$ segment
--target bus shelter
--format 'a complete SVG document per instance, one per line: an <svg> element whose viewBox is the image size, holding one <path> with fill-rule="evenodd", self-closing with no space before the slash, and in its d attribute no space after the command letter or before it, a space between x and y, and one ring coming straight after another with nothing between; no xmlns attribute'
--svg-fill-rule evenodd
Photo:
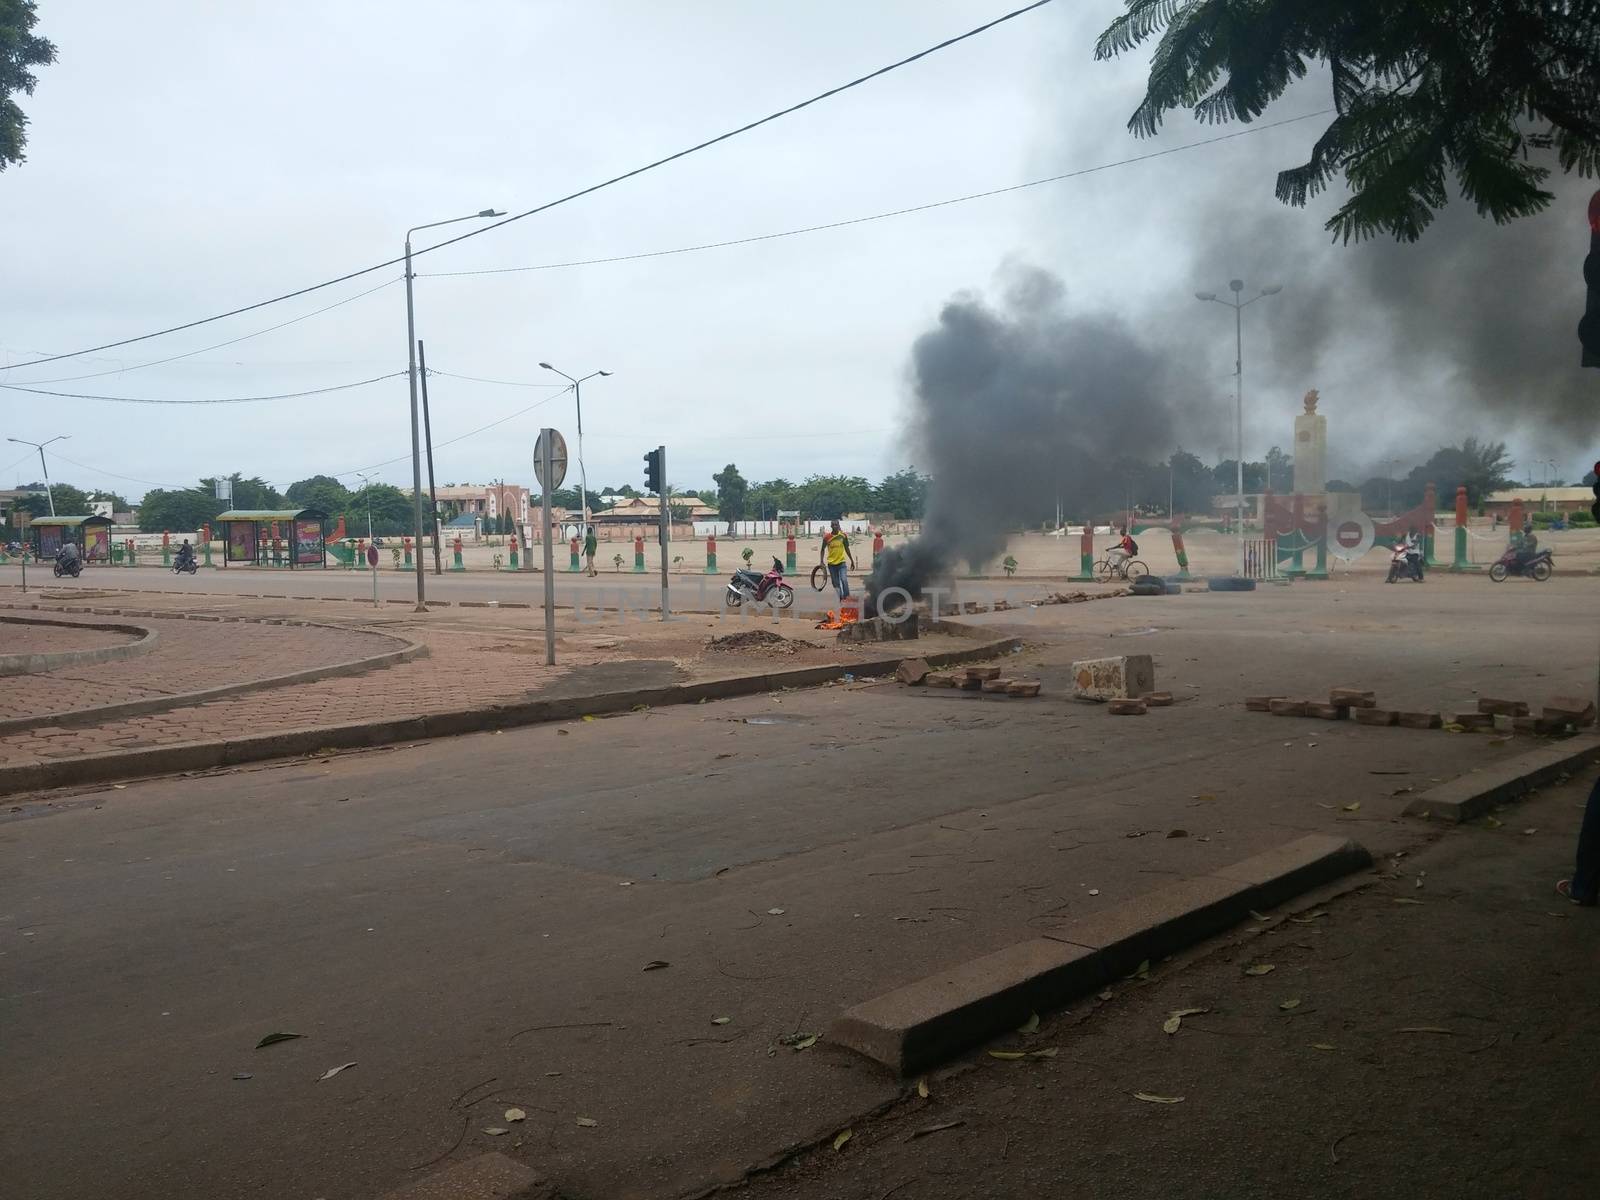
<svg viewBox="0 0 1600 1200"><path fill-rule="evenodd" d="M52 559L63 544L70 543L78 545L80 558L87 564L93 563L106 564L110 563L112 518L93 514L36 517L30 522L29 531L36 559L40 561Z"/></svg>
<svg viewBox="0 0 1600 1200"><path fill-rule="evenodd" d="M224 566L230 563L249 563L257 565L299 567L327 565L327 550L324 523L328 515L319 509L306 508L286 510L230 510L219 515L213 523L220 527L224 550Z"/></svg>

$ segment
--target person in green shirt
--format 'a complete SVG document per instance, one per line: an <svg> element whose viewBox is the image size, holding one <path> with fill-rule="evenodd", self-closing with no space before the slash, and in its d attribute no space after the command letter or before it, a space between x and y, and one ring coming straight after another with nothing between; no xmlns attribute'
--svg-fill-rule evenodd
<svg viewBox="0 0 1600 1200"><path fill-rule="evenodd" d="M594 527L591 525L586 527L587 531L583 545L583 549L586 561L586 572L588 576L593 577L597 576L597 571L595 565L595 558L597 551L597 539Z"/></svg>

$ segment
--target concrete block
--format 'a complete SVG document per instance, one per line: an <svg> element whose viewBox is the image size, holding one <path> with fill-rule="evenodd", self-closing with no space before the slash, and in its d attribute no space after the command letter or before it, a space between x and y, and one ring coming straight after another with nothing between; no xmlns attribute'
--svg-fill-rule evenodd
<svg viewBox="0 0 1600 1200"><path fill-rule="evenodd" d="M1039 937L960 964L850 1008L832 1023L826 1039L848 1047L904 1075L917 1073L1002 1031L1023 1024L1032 1012L1044 1011L1104 985L1107 977L1098 955L1090 947Z"/></svg>
<svg viewBox="0 0 1600 1200"><path fill-rule="evenodd" d="M1308 702L1303 700L1273 699L1269 704L1269 712L1274 715L1299 717L1306 714Z"/></svg>
<svg viewBox="0 0 1600 1200"><path fill-rule="evenodd" d="M1492 719L1489 715L1474 711L1472 712L1460 712L1452 714L1450 718L1451 722L1460 726L1467 731L1484 731L1492 728Z"/></svg>
<svg viewBox="0 0 1600 1200"><path fill-rule="evenodd" d="M926 675L923 681L925 686L941 688L954 688L958 685L955 676L947 672L937 672Z"/></svg>
<svg viewBox="0 0 1600 1200"><path fill-rule="evenodd" d="M995 693L1004 694L1014 681L1004 676L985 680L981 683L981 691L988 693Z"/></svg>
<svg viewBox="0 0 1600 1200"><path fill-rule="evenodd" d="M965 676L961 676L956 680L956 684L960 689L976 691L981 690L984 681L981 677Z"/></svg>
<svg viewBox="0 0 1600 1200"><path fill-rule="evenodd" d="M1094 700L1107 700L1142 696L1155 690L1155 676L1152 657L1148 655L1127 655L1074 662L1072 668L1076 695L1080 698Z"/></svg>
<svg viewBox="0 0 1600 1200"><path fill-rule="evenodd" d="M1515 733L1525 733L1530 734L1540 732L1539 726L1541 719L1531 716L1519 716L1510 718L1511 729ZM1501 727L1497 719L1495 726L1497 730Z"/></svg>
<svg viewBox="0 0 1600 1200"><path fill-rule="evenodd" d="M1101 952L1108 978L1118 978L1135 971L1142 962L1155 960L1230 927L1256 906L1253 881L1237 881L1211 875L1181 880L1116 905L1100 913L1076 920L1049 934L1048 938Z"/></svg>
<svg viewBox="0 0 1600 1200"><path fill-rule="evenodd" d="M1560 719L1581 728L1594 724L1596 719L1596 707L1594 701L1579 697L1555 697L1542 706L1543 717Z"/></svg>
<svg viewBox="0 0 1600 1200"><path fill-rule="evenodd" d="M1477 711L1482 714L1495 715L1504 715L1508 717L1528 716L1531 711L1526 701L1480 697L1477 702Z"/></svg>
<svg viewBox="0 0 1600 1200"><path fill-rule="evenodd" d="M1002 668L995 666L970 666L965 669L965 674L968 679L974 679L980 681L985 681L999 677Z"/></svg>
<svg viewBox="0 0 1600 1200"><path fill-rule="evenodd" d="M1440 713L1421 711L1403 711L1398 713L1396 722L1400 727L1416 729L1434 729L1441 728L1443 723Z"/></svg>
<svg viewBox="0 0 1600 1200"><path fill-rule="evenodd" d="M1142 697L1148 707L1162 707L1174 705L1173 693L1168 692L1152 692Z"/></svg>
<svg viewBox="0 0 1600 1200"><path fill-rule="evenodd" d="M1269 712L1271 701L1284 699L1283 696L1257 696L1247 697L1245 701L1245 707L1248 711Z"/></svg>
<svg viewBox="0 0 1600 1200"><path fill-rule="evenodd" d="M924 684L931 672L927 663L920 659L902 661L895 671L896 679L903 684L914 686Z"/></svg>
<svg viewBox="0 0 1600 1200"><path fill-rule="evenodd" d="M1367 708L1376 707L1375 693L1369 690L1341 687L1336 687L1330 690L1329 703L1345 707Z"/></svg>
<svg viewBox="0 0 1600 1200"><path fill-rule="evenodd" d="M1355 708L1351 709L1353 719L1358 723L1365 725L1382 726L1389 726L1397 723L1398 713L1392 710L1381 709L1375 708Z"/></svg>
<svg viewBox="0 0 1600 1200"><path fill-rule="evenodd" d="M1250 907L1261 910L1276 906L1309 889L1321 886L1352 872L1372 866L1371 854L1356 842L1328 834L1312 834L1213 872L1217 878L1252 886L1253 896Z"/></svg>
<svg viewBox="0 0 1600 1200"><path fill-rule="evenodd" d="M1500 733L1515 733L1515 722L1518 718L1505 713L1494 713L1492 719L1492 725L1495 732Z"/></svg>
<svg viewBox="0 0 1600 1200"><path fill-rule="evenodd" d="M1328 720L1341 720L1346 718L1350 710L1348 706L1331 703L1326 704L1308 701L1305 707L1304 716Z"/></svg>
<svg viewBox="0 0 1600 1200"><path fill-rule="evenodd" d="M1037 697L1041 691L1041 683L1037 681L1013 681L1007 689L1007 695L1026 698Z"/></svg>
<svg viewBox="0 0 1600 1200"><path fill-rule="evenodd" d="M1115 699L1108 702L1110 715L1145 715L1147 711L1146 703L1141 699Z"/></svg>
<svg viewBox="0 0 1600 1200"><path fill-rule="evenodd" d="M531 1168L503 1154L486 1153L443 1169L426 1178L385 1194L380 1200L529 1200L553 1194L553 1189Z"/></svg>

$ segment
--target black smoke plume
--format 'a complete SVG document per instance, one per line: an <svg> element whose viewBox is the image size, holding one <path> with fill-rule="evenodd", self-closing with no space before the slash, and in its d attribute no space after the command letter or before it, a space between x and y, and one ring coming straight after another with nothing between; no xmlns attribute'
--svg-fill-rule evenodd
<svg viewBox="0 0 1600 1200"><path fill-rule="evenodd" d="M1014 268L1007 270L998 302L962 292L943 305L936 327L916 339L910 366L912 405L908 438L913 460L934 477L920 534L907 545L886 549L866 583L869 598L897 586L915 596L950 575L958 565L987 563L1004 549L1007 530L1061 509L1081 520L1091 497L1118 493L1118 458L1163 456L1175 442L1175 403L1183 394L1167 358L1113 315L1072 311L1062 281L1041 269Z"/></svg>

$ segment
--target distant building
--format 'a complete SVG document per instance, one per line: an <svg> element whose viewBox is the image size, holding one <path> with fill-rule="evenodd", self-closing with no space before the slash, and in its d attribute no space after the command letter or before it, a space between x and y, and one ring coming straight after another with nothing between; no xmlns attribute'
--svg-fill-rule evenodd
<svg viewBox="0 0 1600 1200"><path fill-rule="evenodd" d="M482 484L452 485L436 488L434 493L440 515L446 523L464 514L476 516L486 523L497 522L502 512L508 513L519 527L530 520L530 490L519 485L492 483Z"/></svg>
<svg viewBox="0 0 1600 1200"><path fill-rule="evenodd" d="M657 497L618 497L613 505L602 510L591 512L591 519L597 525L634 524L658 522L660 517L659 501ZM691 494L670 497L669 506L675 518L686 512L691 522L717 518L718 509L702 502L698 496Z"/></svg>
<svg viewBox="0 0 1600 1200"><path fill-rule="evenodd" d="M1514 501L1520 501L1525 512L1547 511L1571 512L1589 509L1595 499L1593 491L1587 486L1553 486L1549 487L1526 487L1507 489L1491 493L1482 503L1485 515L1506 517Z"/></svg>

